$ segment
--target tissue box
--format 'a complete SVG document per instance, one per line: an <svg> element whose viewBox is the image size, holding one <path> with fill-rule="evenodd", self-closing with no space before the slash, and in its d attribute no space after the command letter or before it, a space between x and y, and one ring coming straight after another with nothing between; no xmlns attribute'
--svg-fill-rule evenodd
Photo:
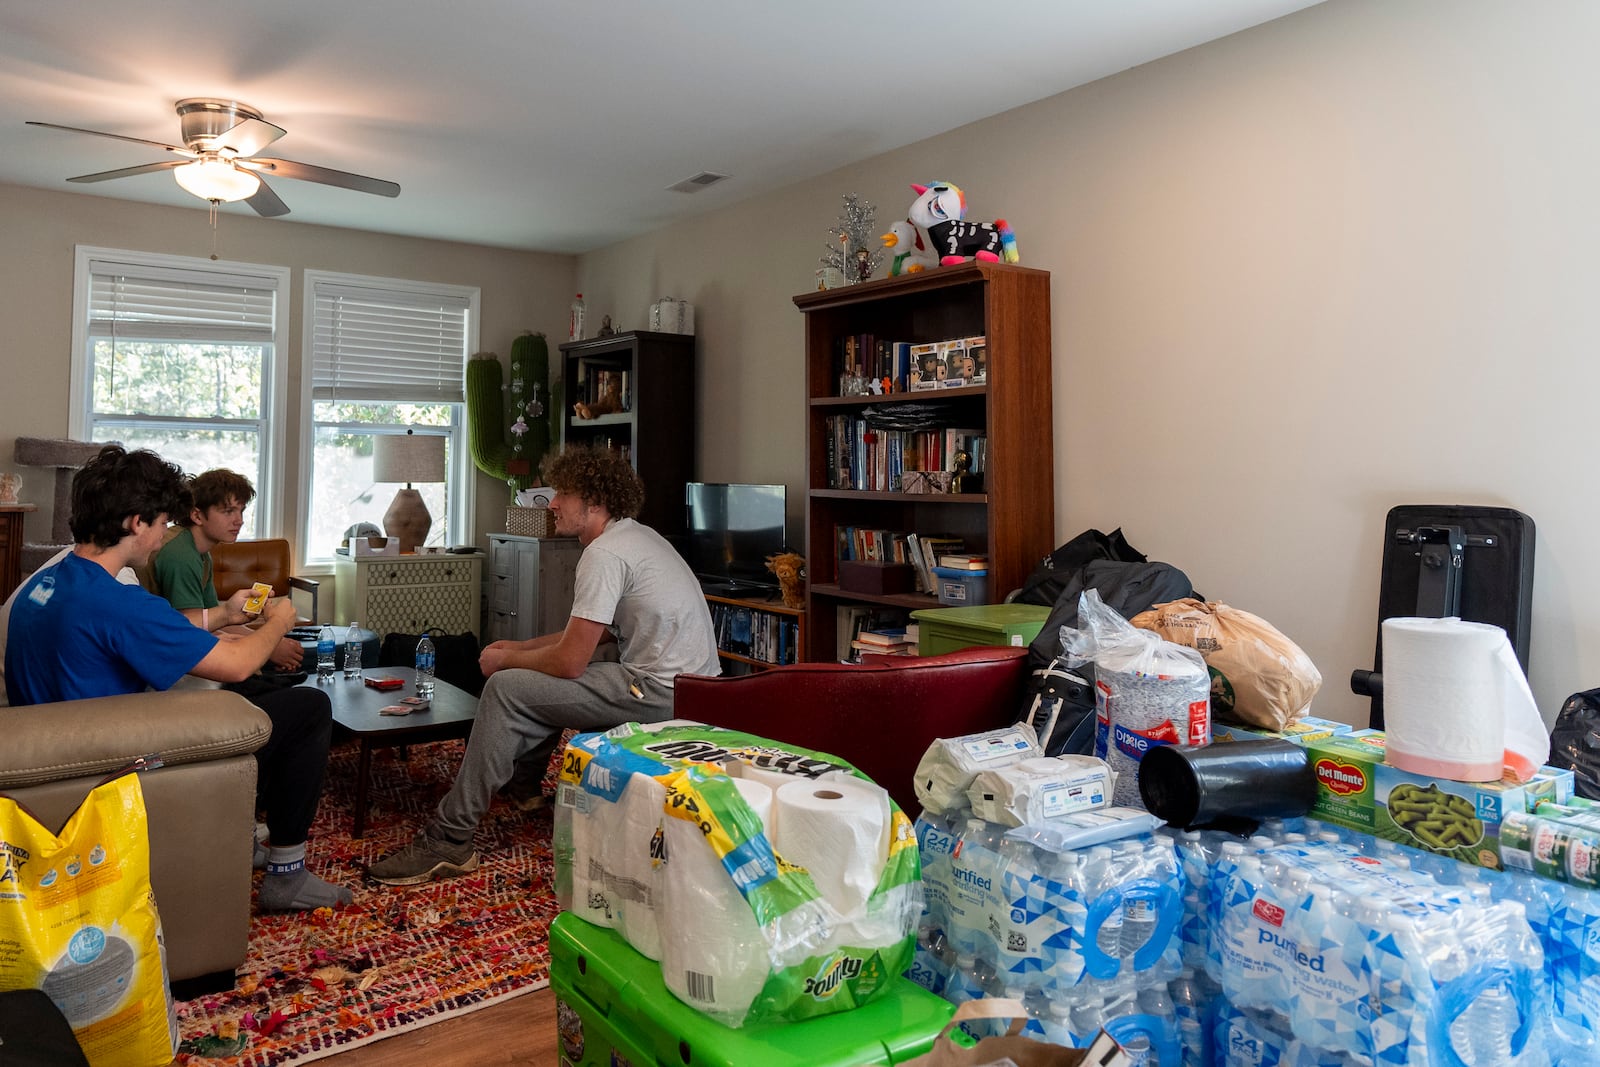
<svg viewBox="0 0 1600 1067"><path fill-rule="evenodd" d="M549 508L539 508L507 506L506 533L511 534L538 537L549 537L554 535L554 521Z"/></svg>
<svg viewBox="0 0 1600 1067"><path fill-rule="evenodd" d="M656 964L637 953L614 932L587 924L565 912L552 921L549 931L550 979L557 998L557 1023L564 1063L576 1067L610 1067L622 1063L638 1065L690 1062L705 1067L760 1064L764 1067L858 1067L869 1064L903 1064L929 1051L937 1034L953 1015L954 1006L902 977L894 977L891 989L859 1008L791 1023L752 1024L738 1029L727 1028L676 999L665 987Z"/></svg>
<svg viewBox="0 0 1600 1067"><path fill-rule="evenodd" d="M882 595L912 592L915 584L914 570L911 564L875 561L841 560L838 565L838 584L844 591Z"/></svg>
<svg viewBox="0 0 1600 1067"><path fill-rule="evenodd" d="M1310 813L1312 817L1419 849L1445 855L1476 866L1499 868L1499 826L1507 813L1530 811L1527 786L1503 782L1473 783L1436 779L1403 771L1384 763L1384 738L1381 732L1368 730L1324 738L1305 745L1317 779L1317 798ZM1466 841L1439 848L1393 818L1390 808L1396 801L1407 805L1428 804L1438 808L1440 822L1466 829ZM1559 792L1559 775L1554 775L1550 790Z"/></svg>

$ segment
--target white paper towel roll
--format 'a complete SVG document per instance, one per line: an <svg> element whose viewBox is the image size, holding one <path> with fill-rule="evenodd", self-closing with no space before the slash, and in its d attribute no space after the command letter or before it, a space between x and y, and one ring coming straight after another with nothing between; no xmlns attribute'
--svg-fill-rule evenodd
<svg viewBox="0 0 1600 1067"><path fill-rule="evenodd" d="M777 791L774 807L776 825L772 837L775 849L785 860L806 867L822 896L845 917L862 910L882 874L887 857L891 802L883 788L857 778L836 777L817 782L802 780L787 783Z"/></svg>
<svg viewBox="0 0 1600 1067"><path fill-rule="evenodd" d="M749 907L697 825L669 815L662 819L666 860L659 869L661 968L665 985L678 999L727 1023L739 1024L771 973L766 941ZM756 813L765 819L772 811L772 792L764 784L735 778L734 785Z"/></svg>
<svg viewBox="0 0 1600 1067"><path fill-rule="evenodd" d="M616 914L615 927L636 951L653 960L659 959L661 950L658 922L658 895L651 847L661 825L666 791L664 785L647 774L633 773L615 806L616 824L608 829L603 846L606 888Z"/></svg>
<svg viewBox="0 0 1600 1067"><path fill-rule="evenodd" d="M1509 750L1517 778L1524 778L1548 759L1550 745L1529 686L1504 631L1500 627L1452 618L1391 618L1382 623L1382 674L1387 763L1411 772L1462 781L1495 781L1507 770Z"/></svg>
<svg viewBox="0 0 1600 1067"><path fill-rule="evenodd" d="M572 913L595 925L609 928L615 926L615 915L605 883L604 841L616 805L574 787L571 794L575 800L572 811L573 879Z"/></svg>

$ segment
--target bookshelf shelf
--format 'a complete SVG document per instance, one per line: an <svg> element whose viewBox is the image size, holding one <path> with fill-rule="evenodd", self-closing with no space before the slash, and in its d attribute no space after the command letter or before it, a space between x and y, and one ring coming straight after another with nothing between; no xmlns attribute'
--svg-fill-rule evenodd
<svg viewBox="0 0 1600 1067"><path fill-rule="evenodd" d="M988 590L996 602L1018 586L1054 544L1054 466L1049 272L1011 265L970 263L841 288L803 293L793 299L805 319L806 372L806 555L809 574L806 659L830 661L850 635L839 633L839 617L861 607L922 608L938 605L929 593L867 594L844 590L837 584L841 529L869 530L960 538L968 551L989 555ZM939 401L941 426L982 439L984 462L982 493L909 494L888 490L897 475L892 463L874 476L856 477L860 435L841 448L841 420L870 420L876 407ZM881 342L922 345L982 336L988 348L985 384L864 396L840 396L840 352L881 351ZM844 488L844 483L875 485L872 489Z"/></svg>
<svg viewBox="0 0 1600 1067"><path fill-rule="evenodd" d="M803 661L806 636L806 610L784 606L780 600L761 598L738 598L705 593L705 598L711 613L718 644L718 657L724 661L764 670L777 665ZM748 634L733 624L740 612L748 613ZM747 639L749 652L734 651L746 646Z"/></svg>
<svg viewBox="0 0 1600 1067"><path fill-rule="evenodd" d="M563 444L602 444L625 450L648 490L639 520L671 540L684 532L684 487L694 472L695 355L693 335L637 331L561 344L563 390L561 420ZM577 417L573 409L574 402L595 400L595 376L602 370L624 375L627 409L585 420Z"/></svg>

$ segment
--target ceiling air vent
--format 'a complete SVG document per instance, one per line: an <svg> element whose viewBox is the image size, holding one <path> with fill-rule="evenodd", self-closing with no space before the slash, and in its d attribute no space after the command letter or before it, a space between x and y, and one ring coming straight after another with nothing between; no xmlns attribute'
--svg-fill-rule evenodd
<svg viewBox="0 0 1600 1067"><path fill-rule="evenodd" d="M726 180L731 176L712 172L701 172L668 187L668 190L685 193L693 193Z"/></svg>

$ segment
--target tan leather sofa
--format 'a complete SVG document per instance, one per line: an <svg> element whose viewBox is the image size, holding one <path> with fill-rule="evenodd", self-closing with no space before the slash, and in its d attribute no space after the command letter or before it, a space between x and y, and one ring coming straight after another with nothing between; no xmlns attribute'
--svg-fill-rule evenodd
<svg viewBox="0 0 1600 1067"><path fill-rule="evenodd" d="M252 753L268 739L271 727L267 715L235 693L214 690L160 692L0 709L0 790L20 802L52 831L58 831L96 784L142 757L160 756L164 766L140 772L149 823L152 883L162 921L170 976L174 982L216 975L221 985L231 985L232 973L244 960L249 926L256 769Z"/></svg>

